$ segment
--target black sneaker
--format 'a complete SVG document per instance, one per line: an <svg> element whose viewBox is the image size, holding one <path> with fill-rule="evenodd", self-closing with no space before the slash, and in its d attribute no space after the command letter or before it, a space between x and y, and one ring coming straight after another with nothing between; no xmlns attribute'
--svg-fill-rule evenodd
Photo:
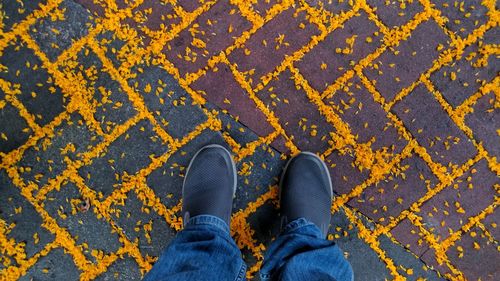
<svg viewBox="0 0 500 281"><path fill-rule="evenodd" d="M329 171L326 165L319 157L312 153L308 152L302 152L288 161L280 181L280 202L282 221L282 227L294 220L300 218L304 218L312 222L319 227L325 237L329 227L331 216L331 208L333 192Z"/></svg>
<svg viewBox="0 0 500 281"><path fill-rule="evenodd" d="M211 215L219 217L229 225L231 214L233 198L236 190L237 178L236 168L230 152L220 145L211 144L204 147L199 150L192 159L187 169L183 185L182 195L183 199L183 216L185 224L192 217L200 215Z"/></svg>

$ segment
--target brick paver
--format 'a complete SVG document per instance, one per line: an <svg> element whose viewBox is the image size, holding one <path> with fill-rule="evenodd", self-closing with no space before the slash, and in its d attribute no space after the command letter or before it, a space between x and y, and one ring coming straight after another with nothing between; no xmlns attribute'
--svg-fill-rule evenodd
<svg viewBox="0 0 500 281"><path fill-rule="evenodd" d="M356 280L496 280L500 279L499 216L500 169L499 160L499 18L497 2L488 0L480 1L270 0L213 0L117 1L48 0L40 1L3 1L0 11L0 280L137 280L150 269L166 245L182 227L181 208L181 186L189 160L199 148L208 143L222 144L234 152L239 177L232 222L233 235L249 267L247 278L255 281L264 250L278 234L277 185L284 163L292 155L305 149L319 154L329 166L336 195L328 238L337 241L354 268Z"/></svg>

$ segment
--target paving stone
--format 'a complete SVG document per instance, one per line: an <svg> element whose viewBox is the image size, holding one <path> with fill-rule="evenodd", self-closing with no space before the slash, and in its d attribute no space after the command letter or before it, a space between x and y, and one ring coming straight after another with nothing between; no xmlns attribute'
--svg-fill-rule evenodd
<svg viewBox="0 0 500 281"><path fill-rule="evenodd" d="M192 12L197 9L197 8L202 6L205 1L203 0L180 0L176 2L183 7L186 12Z"/></svg>
<svg viewBox="0 0 500 281"><path fill-rule="evenodd" d="M41 50L47 55L49 59L53 61L65 50L71 46L73 42L87 35L89 29L93 24L90 13L80 5L71 1L63 1L58 8L64 16L60 18L55 17L39 18L36 23L30 29L31 34L40 47Z"/></svg>
<svg viewBox="0 0 500 281"><path fill-rule="evenodd" d="M265 75L274 70L286 56L292 54L310 41L310 37L319 34L317 27L307 21L305 12L298 12L293 9L288 9L278 15L266 24L260 29L241 47L233 51L228 57L231 62L237 64L239 71L249 74L247 79L253 86L260 82L260 78Z"/></svg>
<svg viewBox="0 0 500 281"><path fill-rule="evenodd" d="M452 272L450 268L445 263L441 263L437 261L436 254L436 250L432 248L430 248L419 258L430 268L438 272L443 276L452 274Z"/></svg>
<svg viewBox="0 0 500 281"><path fill-rule="evenodd" d="M473 107L474 112L465 117L465 124L473 130L475 139L482 143L491 156L496 157L500 160L500 147L497 145L500 141L500 136L497 131L499 122L500 122L500 110L498 106L500 101L497 96L492 93L490 93L479 99Z"/></svg>
<svg viewBox="0 0 500 281"><path fill-rule="evenodd" d="M357 143L369 143L372 151L384 151L390 154L399 154L408 143L400 136L395 125L387 118L387 114L379 103L375 102L372 96L361 83L358 78L353 78L343 89L336 92L334 96L325 100L325 103L331 106L337 113L341 119L349 125L352 134L357 137Z"/></svg>
<svg viewBox="0 0 500 281"><path fill-rule="evenodd" d="M235 38L239 37L244 31L250 29L251 25L240 13L237 7L230 5L225 1L219 1L211 7L209 11L199 16L190 27L180 32L177 37L167 44L163 51L167 57L179 70L181 75L194 72L201 68L204 68L210 57L224 51L227 47L233 43Z"/></svg>
<svg viewBox="0 0 500 281"><path fill-rule="evenodd" d="M84 48L80 53L75 63L70 59L64 70L67 73L75 72L73 74L84 78L86 82L84 85L85 89L94 98L89 102L95 109L93 113L94 117L101 125L102 130L107 133L111 133L116 126L123 123L137 114L136 110L130 100L128 95L123 89L117 81L113 80L105 69L97 55L92 52L88 48ZM74 63L78 64L75 70L71 69Z"/></svg>
<svg viewBox="0 0 500 281"><path fill-rule="evenodd" d="M106 254L115 253L121 245L119 237L108 222L103 218L100 219L95 206L90 206L86 211L86 204L85 200L74 183L64 183L60 188L48 193L47 198L44 202L44 208L52 218L55 218L59 226L66 229L75 239L76 243L81 247L87 259L95 263L97 262L96 257L92 255L92 251L96 250Z"/></svg>
<svg viewBox="0 0 500 281"><path fill-rule="evenodd" d="M269 11L269 10L277 4L280 4L284 1L280 0L259 0L255 1L252 1L252 7L254 11L258 14L264 18Z"/></svg>
<svg viewBox="0 0 500 281"><path fill-rule="evenodd" d="M47 1L41 0L35 0L31 1L25 1L21 2L15 1L7 1L2 3L2 7L0 7L0 11L3 15L2 21L4 26L2 28L3 32L6 32L13 28L14 25L20 23L34 11L39 8L39 4L46 4Z"/></svg>
<svg viewBox="0 0 500 281"><path fill-rule="evenodd" d="M168 145L163 143L161 139L155 134L152 127L148 121L140 121L134 126L111 143L107 150L98 157L93 159L91 164L80 168L78 172L85 179L88 186L99 193L103 196L109 195L114 189L119 188L124 176L128 175L132 176L141 169L147 167L151 160L151 157L157 157L165 153L168 149Z"/></svg>
<svg viewBox="0 0 500 281"><path fill-rule="evenodd" d="M375 280L380 281L385 280L386 276L389 276L390 274L385 264L370 247L367 243L358 237L359 229L353 224L349 220L343 211L338 211L332 216L331 225L329 233L333 235L334 240L343 251L345 256L352 266L354 274L356 280Z"/></svg>
<svg viewBox="0 0 500 281"><path fill-rule="evenodd" d="M240 5L229 1L181 0L177 2L116 0L116 5L105 5L99 1L64 1L42 18L39 13L32 14L39 1L2 3L0 70L0 79L11 83L11 87L19 90L16 97L50 138L45 137L26 148L19 163L0 161L19 172L23 181L31 181L40 187L66 169L66 161L78 158L103 140L94 133L94 118L106 135L145 108L135 108L128 92L110 77L108 68L114 68L141 98L161 128L178 141L206 121L205 110L212 112L223 123L220 132L207 129L172 153L166 163L143 179L165 207L178 206L186 167L197 149L208 143L219 143L228 147L226 140L232 137L231 148L242 148L237 165L239 178L234 210L244 209L278 182L281 171L291 152L284 142L287 137L301 150L328 153L326 161L331 171L336 194L347 194L367 180L372 172L369 155L373 151L390 159L407 144L393 127L403 125L429 153L433 161L447 166L449 173L476 155L478 151L449 117L448 113L422 85L391 107L403 124L391 124L385 111L360 84L358 77L348 81L323 101L347 124L356 137L356 149L349 145L329 151L342 137L308 97L299 83L290 80L291 72L272 73L287 57L315 40L320 32L313 20L321 20L327 27L353 9L354 2L345 0L300 0L272 17L240 46L234 46L235 39L253 27L240 10ZM390 239L385 232L374 238L402 276L409 280L439 280L436 273L452 274L447 265L438 263L435 250L425 242L420 231L431 231L436 235L448 234L448 227L455 232L465 222L492 204L498 192L498 176L484 158L463 176L424 203L420 212L424 225L418 229L406 218L389 231L401 245ZM436 185L437 180L422 159L414 155L404 159L379 185L366 186L360 197L345 203L333 217L329 238L337 241L353 265L356 280L383 280L393 278L388 266L359 234L356 222L350 222L343 212L354 205L369 216L353 211L368 231L375 229L375 223L385 224ZM8 227L4 234L31 257L55 239L44 227L38 211L48 215L68 231L93 265L100 266L91 255L94 249L116 253L121 244L111 226L93 211L72 213L83 200L79 189L67 181L50 192L41 209L35 210L8 178L4 169L0 171L0 218ZM363 71L387 102L418 79L444 51L457 47L432 17L415 27L398 46L388 49ZM304 55L303 61L290 61L319 93L382 44L378 29L361 8L339 28L335 29ZM98 191L98 200L102 200L121 185L126 175L134 175L151 162L150 157L164 155L169 149L147 120L142 120L109 144L102 152L78 171L89 188ZM490 26L476 38L470 37L464 53L430 75L431 82L454 109L497 76L499 62L495 52L500 32L496 26ZM382 23L392 29L407 32L402 26L409 23L421 11L435 11L444 18L447 29L463 39L496 13L487 11L478 0L444 6L442 1L368 1ZM175 234L165 219L144 203L133 189L113 202L110 212L127 237L138 246L146 261L154 261ZM453 265L469 279L498 279L495 263L498 259L498 209L483 219L478 226L462 236L447 252ZM466 114L464 121L477 142L481 142L489 158L497 157L496 113L492 93L471 104L474 111ZM22 280L57 280L88 279L90 272L80 272L72 255L58 248L37 259ZM0 133L0 157L26 142L32 132L4 92L0 91ZM105 66L86 44L73 51L57 67L65 76L57 80L64 95L34 52L22 43L25 36L34 37L36 46L53 61L76 41L87 35L91 27L103 24L93 39L112 63ZM253 151L254 141L275 131L225 66L208 64L208 59L228 49L227 58L243 76L285 130L269 145L259 145ZM257 244L269 245L278 232L279 220L275 202L270 200L247 217ZM117 256L97 280L140 280L145 269L133 258L126 254ZM158 65L158 57L146 50L153 37L158 39L166 59L172 62L192 89L206 92L207 104L196 105L178 81ZM245 4L262 18L280 1L256 0ZM0 274L19 266L11 255L0 255ZM8 31L29 14L34 22L25 30L17 29L14 38ZM66 110L70 120L53 129L45 126ZM259 262L250 249L243 248L243 257L250 267ZM172 39L168 34L172 24L179 23L191 22ZM432 212L435 220L446 224L433 226L427 214ZM338 55L349 43L355 47ZM127 61L135 57L139 63L133 66ZM202 76L188 74L204 69ZM271 80L258 86L264 76ZM435 270L424 270L424 263ZM464 250L464 258L457 257Z"/></svg>
<svg viewBox="0 0 500 281"><path fill-rule="evenodd" d="M106 55L112 62L115 68L119 68L122 64L122 63L126 61L128 57L132 55L131 49L135 46L140 45L140 42L135 42L127 38L122 38L121 34L114 33L110 31L104 31L96 36L96 40L99 42L99 46L105 51Z"/></svg>
<svg viewBox="0 0 500 281"><path fill-rule="evenodd" d="M170 31L173 25L179 24L181 22L181 18L176 14L174 6L170 3L166 1L145 1L131 11L132 16L124 19L122 23L125 26L136 32L139 39L139 45L147 46L151 43L152 39L157 37L156 33L159 31Z"/></svg>
<svg viewBox="0 0 500 281"><path fill-rule="evenodd" d="M382 35L374 22L370 20L365 12L360 12L359 15L350 19L341 26L332 32L322 41L302 58L297 64L298 68L304 76L316 90L322 92L331 84L332 84L341 76L369 54L375 51L381 44Z"/></svg>
<svg viewBox="0 0 500 281"><path fill-rule="evenodd" d="M381 20L384 24L390 28L400 26L405 24L412 19L413 19L416 14L422 12L423 8L421 4L417 1L407 1L403 2L397 1L384 1L368 0L367 3L375 9L375 13Z"/></svg>
<svg viewBox="0 0 500 281"><path fill-rule="evenodd" d="M258 140L259 136L255 134L255 132L238 121L236 121L237 119L228 113L220 112L217 117L222 123L222 131L227 134L239 144L243 147L254 141ZM205 105L210 111L210 106L216 108L218 107L207 104Z"/></svg>
<svg viewBox="0 0 500 281"><path fill-rule="evenodd" d="M280 218L279 211L273 203L272 201L267 201L253 213L249 217L247 221L251 228L255 231L252 236L258 243L262 243L267 249L272 242L280 233Z"/></svg>
<svg viewBox="0 0 500 281"><path fill-rule="evenodd" d="M267 122L266 117L257 107L255 103L241 87L232 74L230 68L225 64L217 64L214 68L210 70L202 77L193 83L190 87L194 89L212 103L236 116L241 123L249 127L260 136L265 136L274 131L273 127ZM224 84L224 88L219 87Z"/></svg>
<svg viewBox="0 0 500 281"><path fill-rule="evenodd" d="M0 118L0 152L9 152L17 148L23 144L27 141L32 132L25 120L18 114L20 114L18 110L9 104L2 100L0 100L0 114L3 118Z"/></svg>
<svg viewBox="0 0 500 281"><path fill-rule="evenodd" d="M471 229L468 233L463 234L461 239L452 247L447 252L450 262L463 272L465 277L469 280L498 280L500 277L500 269L498 266L498 261L500 257L499 247L497 243L490 242L481 229L476 227ZM481 266L476 265L480 262Z"/></svg>
<svg viewBox="0 0 500 281"><path fill-rule="evenodd" d="M324 160L329 168L333 184L333 189L335 193L339 195L344 194L348 194L352 189L361 184L366 180L367 180L370 174L370 171L366 169L361 169L356 163L356 156L352 152L352 150L348 151L335 151Z"/></svg>
<svg viewBox="0 0 500 281"><path fill-rule="evenodd" d="M138 264L132 258L128 257L123 258L118 260L112 263L107 269L107 271L98 276L93 280L100 281L106 281L121 280L125 281L140 280L142 277Z"/></svg>
<svg viewBox="0 0 500 281"><path fill-rule="evenodd" d="M237 163L238 181L236 196L234 199L233 206L233 210L245 209L249 202L253 202L260 196L268 191L270 186L278 185L280 176L283 168L286 163L280 158L280 154L271 148L265 145L256 148L255 152L251 155L242 159Z"/></svg>
<svg viewBox="0 0 500 281"><path fill-rule="evenodd" d="M444 278L440 277L435 271L428 269L422 261L416 256L399 245L396 244L389 238L385 235L381 235L378 239L380 244L380 248L386 252L387 256L393 260L397 269L398 273L400 274L409 281L412 280L416 281L419 280L447 280Z"/></svg>
<svg viewBox="0 0 500 281"><path fill-rule="evenodd" d="M136 8L132 10L132 17L125 19L124 23L129 24L135 28L141 34L141 29L146 28L153 31L162 30L168 30L172 25L177 24L181 21L180 17L175 13L174 7L171 3L167 2L159 1L160 2L152 1L144 2Z"/></svg>
<svg viewBox="0 0 500 281"><path fill-rule="evenodd" d="M187 168L191 160L199 149L208 144L218 144L223 146L230 150L229 145L225 142L220 133L209 130L204 130L201 134L182 147L170 156L167 162L147 176L147 184L156 194L164 205L171 208L179 203L179 201L182 197L182 186Z"/></svg>
<svg viewBox="0 0 500 281"><path fill-rule="evenodd" d="M412 223L409 219L405 218L394 227L390 232L393 237L403 246L408 249L413 253L418 256L422 255L430 248L424 237L424 233L421 232L419 228L412 224Z"/></svg>
<svg viewBox="0 0 500 281"><path fill-rule="evenodd" d="M489 82L494 78L500 70L500 58L495 55L483 55L479 52L483 47L483 40L477 43L467 47L459 60L455 60L449 65L444 66L430 76L436 88L453 107L457 107L461 104L468 98L479 90L481 86ZM497 37L496 44L500 44L500 41Z"/></svg>
<svg viewBox="0 0 500 281"><path fill-rule="evenodd" d="M406 40L401 42L397 47L387 49L383 54L373 61L371 65L364 69L363 73L369 78L386 101L390 101L403 89L411 85L421 74L431 67L434 60L438 58L439 54L438 48L439 44L443 45L447 45L448 38L437 23L432 20L422 23L412 32L410 37Z"/></svg>
<svg viewBox="0 0 500 281"><path fill-rule="evenodd" d="M3 169L0 172L0 197L0 219L6 223L7 229L7 239L14 239L18 244L23 243L23 248L27 258L31 257L45 247L45 245L53 241L55 236L42 227L43 222L42 218L31 204L22 196L18 187L14 186L11 180ZM34 240L37 235L38 241Z"/></svg>
<svg viewBox="0 0 500 281"><path fill-rule="evenodd" d="M112 218L123 231L125 235L130 241L138 244L139 250L144 257L158 257L175 235L175 231L168 225L164 218L159 215L152 209L143 205L143 204L137 197L133 191L130 191L127 196L124 202L117 202L117 204L111 207L110 213Z"/></svg>
<svg viewBox="0 0 500 281"><path fill-rule="evenodd" d="M107 8L105 3L101 3L101 2L94 3L94 1L80 0L73 0L73 2L77 3L83 7L91 14L95 17L102 17L106 16L106 12L105 9Z"/></svg>
<svg viewBox="0 0 500 281"><path fill-rule="evenodd" d="M423 147L425 147L433 160L440 163L445 166L462 164L475 155L476 150L470 141L462 131L456 126L448 115L441 106L427 90L423 85L419 85L414 91L407 96L393 107L392 111L395 112L412 134Z"/></svg>
<svg viewBox="0 0 500 281"><path fill-rule="evenodd" d="M499 178L488 169L488 165L485 159L472 166L470 170L459 178L453 183L421 206L420 213L427 228L442 240L446 238L452 233L460 229L461 226L467 223L469 218L478 215L481 211L494 202L497 193L496 189L500 183Z"/></svg>
<svg viewBox="0 0 500 281"><path fill-rule="evenodd" d="M446 27L450 29L453 32L464 38L482 25L488 21L489 16L487 7L483 6L481 0L472 0L456 3L443 0L434 0L435 7L441 12L441 15L447 18Z"/></svg>
<svg viewBox="0 0 500 281"><path fill-rule="evenodd" d="M199 125L207 120L207 117L198 104L197 106L193 100L171 75L158 66L153 66L143 67L142 73L138 72L129 82L143 98L147 108L152 112L159 124L174 138L181 139L191 132ZM190 112L189 118L185 118L183 112Z"/></svg>
<svg viewBox="0 0 500 281"><path fill-rule="evenodd" d="M12 83L11 87L20 91L16 96L34 117L36 122L41 126L45 125L51 121L64 110L63 106L65 101L59 87L55 85L55 81L42 66L42 63L32 50L18 42L12 42L3 50L3 54L0 58L0 65L6 66L0 70L0 78Z"/></svg>
<svg viewBox="0 0 500 281"><path fill-rule="evenodd" d="M329 142L331 139L330 133L335 131L332 125L326 122L325 118L321 115L316 105L310 102L306 94L303 89L296 87L291 74L288 70L283 72L269 83L266 87L257 93L258 98L260 98L269 109L273 110L276 117L280 119L280 123L286 132L288 136L293 137L295 144L302 150L317 152L323 152L330 146Z"/></svg>
<svg viewBox="0 0 500 281"><path fill-rule="evenodd" d="M66 254L62 248L58 248L49 252L46 256L40 257L35 265L30 268L26 274L22 277L17 280L21 280L19 281L36 280L44 281L47 280L66 280L70 281L75 280L80 280L79 276L80 272L74 263L72 257L68 254Z"/></svg>
<svg viewBox="0 0 500 281"><path fill-rule="evenodd" d="M485 44L498 44L500 34L500 30L498 29L493 28L486 31L481 39L479 39L479 42L483 42Z"/></svg>
<svg viewBox="0 0 500 281"><path fill-rule="evenodd" d="M346 12L352 9L352 5L351 1L337 0L306 0L307 3L311 6L317 8L326 10L334 14L335 15L339 14L343 12Z"/></svg>
<svg viewBox="0 0 500 281"><path fill-rule="evenodd" d="M79 114L73 112L68 121L63 121L61 125L57 126L52 134L37 141L35 145L27 149L18 164L20 168L18 169L21 177L26 182L31 182L35 183L40 187L44 186L51 179L62 173L66 168L69 160L77 160L81 159L81 154L89 150L103 139L98 136L90 129L86 126L85 122Z"/></svg>
<svg viewBox="0 0 500 281"><path fill-rule="evenodd" d="M394 218L398 216L402 211L407 209L415 202L426 194L428 190L432 188L438 183L438 179L433 174L425 162L417 156L413 156L405 159L398 165L398 169L395 173L391 173L388 177L377 184L371 186L364 190L360 197L351 199L349 204L360 210L364 214L381 224L386 225Z"/></svg>
<svg viewBox="0 0 500 281"><path fill-rule="evenodd" d="M500 241L500 226L498 226L498 222L500 221L500 209L496 208L491 214L487 215L485 219L482 222L486 229L491 235L496 242Z"/></svg>

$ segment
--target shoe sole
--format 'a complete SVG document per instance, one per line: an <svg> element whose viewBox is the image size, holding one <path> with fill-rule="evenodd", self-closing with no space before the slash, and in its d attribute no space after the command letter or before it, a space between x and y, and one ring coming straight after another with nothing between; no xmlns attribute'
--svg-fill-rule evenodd
<svg viewBox="0 0 500 281"><path fill-rule="evenodd" d="M279 186L279 200L281 203L282 191L282 186L284 175L285 175L289 165L294 158L301 154L303 154L311 156L317 159L322 163L323 167L327 172L328 181L329 185L330 196L333 197L333 187L330 173L326 164L320 157L315 154L311 152L300 152L299 154L293 157L289 160L285 166L280 179Z"/></svg>
<svg viewBox="0 0 500 281"><path fill-rule="evenodd" d="M199 153L205 149L212 148L220 148L222 149L229 155L233 172L234 177L233 179L234 183L233 188L233 198L235 195L237 184L237 175L236 166L233 159L232 154L224 147L220 145L216 144L211 144L203 147L199 149L190 161L190 162L186 171L185 177L183 181L182 192L184 196L184 192L185 182L194 159L198 156Z"/></svg>

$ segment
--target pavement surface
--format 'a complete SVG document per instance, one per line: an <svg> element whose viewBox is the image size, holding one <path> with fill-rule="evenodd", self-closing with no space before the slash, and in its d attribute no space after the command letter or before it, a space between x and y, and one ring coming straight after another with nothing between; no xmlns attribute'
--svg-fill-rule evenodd
<svg viewBox="0 0 500 281"><path fill-rule="evenodd" d="M278 232L277 181L286 159L300 151L312 151L324 158L331 170L336 194L332 208L332 226L327 238L336 240L353 266L356 280L500 280L500 231L499 224L500 156L500 36L498 3L490 0L454 1L303 0L299 1L239 0L161 0L150 1L114 0L42 1L14 0L0 2L0 280L137 280L151 268L165 246L181 228L181 185L187 164L197 149L209 143L219 143L231 149L237 162L239 180L232 221L232 234L249 266L247 277L255 281L266 248Z"/></svg>

